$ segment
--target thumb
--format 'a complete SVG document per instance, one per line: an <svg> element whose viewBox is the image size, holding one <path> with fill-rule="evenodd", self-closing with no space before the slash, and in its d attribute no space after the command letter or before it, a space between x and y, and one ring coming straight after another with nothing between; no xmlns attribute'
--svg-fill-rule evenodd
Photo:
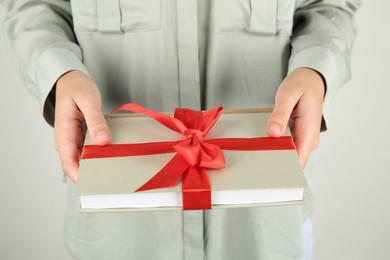
<svg viewBox="0 0 390 260"><path fill-rule="evenodd" d="M276 95L275 100L275 105L271 115L267 123L266 129L269 136L274 137L280 137L285 131L291 117L292 112L297 102L296 98L293 97L287 93L282 89L280 89Z"/></svg>
<svg viewBox="0 0 390 260"><path fill-rule="evenodd" d="M288 113L288 112L276 110L274 109L268 122L267 125L266 129L269 136L274 137L279 137L285 132L290 116L286 114Z"/></svg>
<svg viewBox="0 0 390 260"><path fill-rule="evenodd" d="M101 109L101 103L100 98L98 98L99 102L93 102L83 103L83 105L79 107L84 116L89 133L90 136L93 142L98 145L105 145L109 143L111 138L110 131Z"/></svg>
<svg viewBox="0 0 390 260"><path fill-rule="evenodd" d="M111 138L110 131L102 112L98 110L85 114L84 114L86 122L89 132L91 138L94 143L98 145L105 145L109 143Z"/></svg>

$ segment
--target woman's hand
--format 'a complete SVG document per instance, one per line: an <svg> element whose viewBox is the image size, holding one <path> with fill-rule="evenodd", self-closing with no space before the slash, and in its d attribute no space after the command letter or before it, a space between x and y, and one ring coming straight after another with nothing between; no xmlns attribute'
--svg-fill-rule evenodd
<svg viewBox="0 0 390 260"><path fill-rule="evenodd" d="M283 134L288 124L290 123L292 135L294 139L302 168L304 168L311 152L319 145L319 137L322 119L322 108L325 89L325 83L321 75L317 71L307 68L298 68L289 74L280 85L275 98L275 106L271 116L267 124L267 132L272 137L278 137Z"/></svg>
<svg viewBox="0 0 390 260"><path fill-rule="evenodd" d="M64 173L74 182L76 183L79 165L80 150L83 146L85 134L85 124L87 125L92 141L98 145L107 145L110 141L110 132L101 109L102 103L100 94L98 89L94 82L87 76L79 71L70 71L62 76L56 83L56 95L55 118L54 131L56 148L59 153L62 166Z"/></svg>

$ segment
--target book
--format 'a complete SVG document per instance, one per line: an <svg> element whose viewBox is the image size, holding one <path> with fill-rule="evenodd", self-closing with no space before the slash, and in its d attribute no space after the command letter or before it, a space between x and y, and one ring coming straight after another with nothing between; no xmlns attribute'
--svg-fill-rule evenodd
<svg viewBox="0 0 390 260"><path fill-rule="evenodd" d="M211 200L212 208L243 207L283 204L295 204L304 202L304 191L307 184L295 149L268 149L264 150L223 150L226 163L224 169L205 169L211 186ZM144 184L165 166L177 152L170 152L150 155L84 159L80 160L80 168L74 194L79 198L79 211L152 210L180 210L182 206L182 189L180 180L175 186L138 192L134 192ZM148 117L131 114L125 115L121 114L106 117L112 136L111 144L140 144L167 141L174 141L181 140L182 136ZM223 113L210 131L203 139L207 140L218 138L254 138L263 137L267 138L272 142L279 138L269 138L266 133L265 126L270 115L269 110L242 110ZM84 145L90 145L91 141L87 135ZM285 135L292 140L290 132L287 128Z"/></svg>

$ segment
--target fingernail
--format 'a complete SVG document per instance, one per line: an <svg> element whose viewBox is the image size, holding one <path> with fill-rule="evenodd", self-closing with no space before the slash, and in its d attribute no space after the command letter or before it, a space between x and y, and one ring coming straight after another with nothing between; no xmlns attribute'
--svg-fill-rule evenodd
<svg viewBox="0 0 390 260"><path fill-rule="evenodd" d="M98 132L96 136L97 140L105 140L109 138L108 133L104 131L100 131L102 132Z"/></svg>
<svg viewBox="0 0 390 260"><path fill-rule="evenodd" d="M269 130L271 130L273 132L277 133L281 133L281 127L278 125L274 123L273 122L270 126L269 124Z"/></svg>

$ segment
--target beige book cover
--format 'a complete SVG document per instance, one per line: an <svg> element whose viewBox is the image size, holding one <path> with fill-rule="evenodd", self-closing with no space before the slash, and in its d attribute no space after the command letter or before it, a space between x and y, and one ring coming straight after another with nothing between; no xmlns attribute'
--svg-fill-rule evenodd
<svg viewBox="0 0 390 260"><path fill-rule="evenodd" d="M265 150L247 151L223 150L226 166L222 169L206 169L212 190L211 197L212 208L233 207L243 207L280 204L302 203L304 199L304 189L307 185L295 149L291 150ZM181 181L173 187L138 192L134 192L144 184L169 162L176 153L166 153L162 154L108 158L81 159L79 174L74 194L79 197L79 211L150 210L182 209ZM148 117L121 114L116 116L107 116L107 121L111 130L112 144L144 143L181 140L182 135L165 127ZM217 122L204 139L225 138L244 138L267 137L265 126L271 113L258 110L223 113ZM92 144L87 133L85 145ZM290 136L288 129L284 136Z"/></svg>

